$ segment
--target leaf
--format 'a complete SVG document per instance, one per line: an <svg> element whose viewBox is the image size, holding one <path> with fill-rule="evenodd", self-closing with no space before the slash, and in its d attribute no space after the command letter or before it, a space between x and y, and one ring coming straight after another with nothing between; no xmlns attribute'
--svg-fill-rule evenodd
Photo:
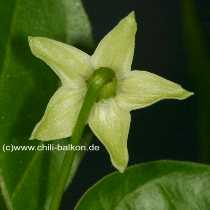
<svg viewBox="0 0 210 210"><path fill-rule="evenodd" d="M201 210L209 210L210 202L210 167L205 165L197 164L188 162L168 161L157 161L143 164L142 164L131 167L123 174L115 173L108 175L87 191L75 208L77 210L84 210L88 209L95 210L101 209L108 210Z"/></svg>
<svg viewBox="0 0 210 210"><path fill-rule="evenodd" d="M32 55L28 46L28 42L27 37L30 35L47 37L79 46L81 48L90 49L92 45L91 32L89 21L85 13L80 0L8 0L1 5L0 10L0 96L0 176L1 178L0 183L1 201L5 203L6 209L23 210L27 210L48 209L51 194L55 186L57 176L64 152L34 152L30 151L18 152L3 152L2 145L38 145L39 141L28 141L34 126L41 117L49 99L58 86L58 79L48 67ZM77 155L77 161L74 165L74 170L78 167L81 157ZM6 207L11 204L11 208ZM56 142L61 144L61 141Z"/></svg>

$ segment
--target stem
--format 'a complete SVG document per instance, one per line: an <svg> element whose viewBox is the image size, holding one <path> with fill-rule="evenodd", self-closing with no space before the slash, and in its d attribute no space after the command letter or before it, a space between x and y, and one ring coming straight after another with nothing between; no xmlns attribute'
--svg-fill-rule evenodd
<svg viewBox="0 0 210 210"><path fill-rule="evenodd" d="M101 88L108 83L112 81L115 76L114 72L110 69L106 68L98 68L93 74L90 78L88 82L88 89L85 96L83 104L81 109L75 126L72 135L71 141L72 145L77 145L80 143L84 129L87 123L89 115L94 104L97 100L100 93ZM68 180L71 169L74 159L75 155L75 151L70 151L65 153L64 159L62 163L60 171L60 175L53 195L52 194L52 199L49 210L58 210L61 200L64 189Z"/></svg>
<svg viewBox="0 0 210 210"><path fill-rule="evenodd" d="M80 151L80 153L77 152L75 155L73 162L71 166L70 172L69 175L68 180L65 186L65 191L69 185L70 185L73 180L78 169L80 163L84 157L86 152L87 151ZM93 136L93 134L90 129L86 126L86 127L83 134L83 138L81 140L80 145L89 146L92 140Z"/></svg>

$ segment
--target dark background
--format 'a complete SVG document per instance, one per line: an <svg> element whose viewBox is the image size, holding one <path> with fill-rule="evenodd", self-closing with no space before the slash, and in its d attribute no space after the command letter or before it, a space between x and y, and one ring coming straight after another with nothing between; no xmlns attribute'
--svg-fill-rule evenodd
<svg viewBox="0 0 210 210"><path fill-rule="evenodd" d="M147 70L180 84L188 90L195 92L194 96L184 101L169 100L165 100L155 104L147 108L132 112L132 120L128 143L130 158L129 165L155 160L164 159L185 160L199 162L208 162L208 157L202 158L203 148L209 149L208 137L204 134L204 140L201 139L202 132L208 132L208 124L203 131L201 127L206 121L201 116L201 111L207 116L206 106L201 105L209 100L209 90L207 90L207 95L202 94L206 89L199 88L199 84L210 81L209 75L207 66L195 56L196 60L191 58L196 54L188 49L188 37L184 36L185 26L183 18L183 1L175 0L115 0L108 0L104 1L94 0L87 0L83 2L90 19L96 44L100 41L103 36L108 32L124 17L131 11L135 11L138 24L138 31L136 37L136 42L135 55L133 63L133 69ZM94 143L100 146L100 152L89 152L86 156L82 163L70 189L65 194L63 200L62 210L72 209L75 204L84 192L99 179L114 170L109 160L109 157L103 146L95 138ZM208 42L210 31L210 3L207 1L195 1L196 11L198 16L199 26L204 32L207 41L204 45L208 46ZM197 72L191 70L196 67ZM208 83L204 88L209 88ZM192 33L189 37L195 37ZM202 77L197 76L202 73Z"/></svg>

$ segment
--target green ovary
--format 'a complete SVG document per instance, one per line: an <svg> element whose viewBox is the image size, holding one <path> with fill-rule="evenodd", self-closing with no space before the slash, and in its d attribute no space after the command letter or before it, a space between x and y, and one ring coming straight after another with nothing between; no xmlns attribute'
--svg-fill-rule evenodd
<svg viewBox="0 0 210 210"><path fill-rule="evenodd" d="M97 68L87 81L87 85L91 85L89 84L93 82L97 85L98 84L100 84L101 80L104 75L109 74L110 80L110 81L103 85L100 89L99 94L97 100L98 101L105 99L107 99L115 96L117 91L117 81L116 76L113 70L109 68L105 67Z"/></svg>
<svg viewBox="0 0 210 210"><path fill-rule="evenodd" d="M110 98L115 96L116 94L117 85L117 81L116 78L113 78L113 80L105 85L104 85L100 91L98 99L98 101L104 99Z"/></svg>

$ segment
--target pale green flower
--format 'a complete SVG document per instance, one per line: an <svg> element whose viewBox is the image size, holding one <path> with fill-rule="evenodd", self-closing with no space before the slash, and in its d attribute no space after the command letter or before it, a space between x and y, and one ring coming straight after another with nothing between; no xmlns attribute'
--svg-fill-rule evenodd
<svg viewBox="0 0 210 210"><path fill-rule="evenodd" d="M131 66L134 52L135 40L135 35L137 27L133 11L126 18L122 19L116 27L103 38L92 56L90 56L76 48L60 42L46 38L38 37L30 37L29 41L32 52L35 56L41 59L50 66L60 79L62 84L50 100L44 115L33 131L31 139L37 139L45 141L70 137L78 116L87 88L87 81L93 73L95 69L102 67L107 67L113 70L116 74L116 94L111 97L99 100L94 106L87 122L94 133L106 148L110 156L112 163L122 173L127 166L128 160L127 141L131 117L130 116L130 111L148 106L163 99L177 99L182 100L193 94L187 91L177 84L151 73L144 71L131 70ZM105 88L109 89L108 84Z"/></svg>

